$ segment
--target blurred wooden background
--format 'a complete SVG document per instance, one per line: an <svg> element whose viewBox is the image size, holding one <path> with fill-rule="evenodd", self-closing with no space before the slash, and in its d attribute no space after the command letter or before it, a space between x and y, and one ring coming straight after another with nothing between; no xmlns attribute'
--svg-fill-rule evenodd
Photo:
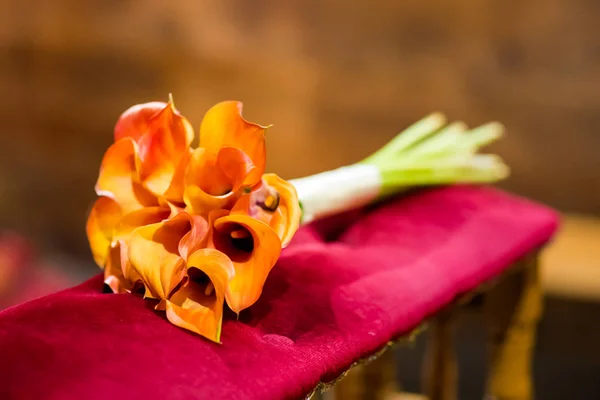
<svg viewBox="0 0 600 400"><path fill-rule="evenodd" d="M101 158L112 137L112 128L119 114L132 104L153 100L165 100L171 91L180 110L198 127L205 110L219 100L236 99L245 102L245 117L256 122L275 125L268 133L269 168L289 179L360 160L406 126L435 109L474 125L497 119L507 126L507 138L490 148L512 166L513 176L501 186L569 212L600 214L600 2L591 0L539 0L343 1L338 0L156 1L0 0L0 228L15 228L49 247L89 257L84 231L87 210L94 198L93 187Z"/></svg>

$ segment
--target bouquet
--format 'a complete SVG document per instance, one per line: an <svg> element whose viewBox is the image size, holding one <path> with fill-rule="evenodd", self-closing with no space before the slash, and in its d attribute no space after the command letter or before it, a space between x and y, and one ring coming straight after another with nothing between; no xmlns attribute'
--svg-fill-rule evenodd
<svg viewBox="0 0 600 400"><path fill-rule="evenodd" d="M193 148L195 133L189 121L178 112L171 96L168 102L153 102L132 106L119 117L114 130L114 142L104 154L95 188L98 197L89 215L86 230L94 260L104 271L105 282L114 293L138 293L155 302L156 310L164 311L169 322L219 343L225 304L237 314L258 301L269 273L301 224L372 203L410 188L455 183L483 183L494 182L507 176L508 168L497 156L478 154L480 148L500 137L504 129L496 122L470 130L461 122L447 124L443 114L434 113L409 127L376 153L356 164L304 178L288 181L265 171L266 158L265 133L269 127L246 121L242 116L242 103L234 101L221 102L209 109L201 122L199 145Z"/></svg>

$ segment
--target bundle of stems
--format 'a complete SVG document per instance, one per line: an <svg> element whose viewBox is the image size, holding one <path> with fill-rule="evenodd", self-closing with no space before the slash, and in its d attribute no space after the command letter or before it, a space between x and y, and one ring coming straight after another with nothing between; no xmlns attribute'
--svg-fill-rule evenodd
<svg viewBox="0 0 600 400"><path fill-rule="evenodd" d="M289 181L296 187L303 210L303 223L366 205L412 188L441 185L458 184L487 184L496 182L509 176L509 169L499 156L492 154L479 154L480 149L502 137L505 128L499 123L494 121L470 130L462 121L447 123L446 117L440 113L433 113L408 127L378 151L358 163L306 177Z"/></svg>

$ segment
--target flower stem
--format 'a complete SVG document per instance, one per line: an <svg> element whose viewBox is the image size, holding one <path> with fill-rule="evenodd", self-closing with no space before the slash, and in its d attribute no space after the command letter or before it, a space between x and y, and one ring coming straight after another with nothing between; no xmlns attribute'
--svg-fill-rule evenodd
<svg viewBox="0 0 600 400"><path fill-rule="evenodd" d="M509 176L509 169L498 156L491 154L477 154L480 149L500 138L504 129L502 125L496 122L486 124L471 130L462 122L453 122L446 125L446 117L440 113L433 113L410 126L375 153L355 164L292 181L298 192L303 211L303 223L369 204L383 197L396 194L415 187L461 183L478 184L493 183Z"/></svg>
<svg viewBox="0 0 600 400"><path fill-rule="evenodd" d="M438 113L434 113L406 129L381 149L359 163L374 165L381 171L382 181L381 195L386 196L404 191L408 187L437 185L459 183L493 183L509 176L509 169L500 158L494 155L476 154L480 149L501 137L504 129L502 125L496 122L489 123L471 130L462 122L454 122L444 126L445 117Z"/></svg>

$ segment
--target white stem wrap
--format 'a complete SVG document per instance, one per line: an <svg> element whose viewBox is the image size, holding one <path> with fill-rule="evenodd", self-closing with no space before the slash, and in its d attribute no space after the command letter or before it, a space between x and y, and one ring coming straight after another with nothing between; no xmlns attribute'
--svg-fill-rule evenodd
<svg viewBox="0 0 600 400"><path fill-rule="evenodd" d="M290 181L296 188L303 210L302 223L307 223L311 221L367 205L374 201L381 192L382 180L378 166L364 164L356 164L302 178L296 179Z"/></svg>

